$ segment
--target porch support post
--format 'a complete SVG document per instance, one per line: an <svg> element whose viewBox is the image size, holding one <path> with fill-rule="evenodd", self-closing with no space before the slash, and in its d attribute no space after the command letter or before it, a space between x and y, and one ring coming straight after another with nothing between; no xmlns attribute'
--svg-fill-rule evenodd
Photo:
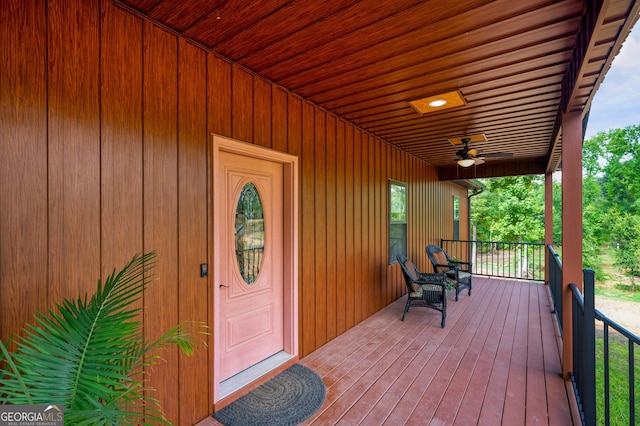
<svg viewBox="0 0 640 426"><path fill-rule="evenodd" d="M569 373L573 371L572 322L572 295L568 285L573 282L582 291L582 194L582 116L580 112L569 112L562 115L562 123L562 263L563 267L562 274L563 337L563 375L565 379L569 380Z"/></svg>
<svg viewBox="0 0 640 426"><path fill-rule="evenodd" d="M545 247L544 251L545 255L545 282L548 286L550 280L549 275L549 265L550 261L549 256L549 250L547 250L547 246L553 243L553 189L552 172L547 172L545 175L545 238L544 236Z"/></svg>

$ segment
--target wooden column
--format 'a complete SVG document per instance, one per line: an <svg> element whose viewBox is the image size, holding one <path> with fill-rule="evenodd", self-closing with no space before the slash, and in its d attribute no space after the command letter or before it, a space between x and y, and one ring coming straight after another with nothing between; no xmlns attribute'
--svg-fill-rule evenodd
<svg viewBox="0 0 640 426"><path fill-rule="evenodd" d="M570 283L575 283L582 292L582 117L580 112L563 114L562 161L563 166L562 179L562 204L563 208L562 223L563 246L562 251L563 277L563 374L566 380L573 368L572 361L572 326L571 322L572 314Z"/></svg>

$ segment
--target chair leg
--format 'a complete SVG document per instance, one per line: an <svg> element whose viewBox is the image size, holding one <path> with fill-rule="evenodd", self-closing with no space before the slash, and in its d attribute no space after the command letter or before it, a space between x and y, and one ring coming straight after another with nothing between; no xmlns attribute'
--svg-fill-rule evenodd
<svg viewBox="0 0 640 426"><path fill-rule="evenodd" d="M404 321L406 314L409 310L410 306L410 302L411 300L409 295L408 294L407 303L405 309L402 316L401 321Z"/></svg>
<svg viewBox="0 0 640 426"><path fill-rule="evenodd" d="M447 302L446 295L446 291L444 291L442 295L442 313L441 328L443 328L445 327L446 317Z"/></svg>
<svg viewBox="0 0 640 426"><path fill-rule="evenodd" d="M460 286L456 285L455 290L455 301L458 301L459 299L459 291L460 293L459 287Z"/></svg>

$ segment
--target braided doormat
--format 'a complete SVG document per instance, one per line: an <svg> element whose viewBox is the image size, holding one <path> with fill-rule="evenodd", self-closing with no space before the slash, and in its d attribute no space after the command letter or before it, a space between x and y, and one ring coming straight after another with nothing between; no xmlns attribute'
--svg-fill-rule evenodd
<svg viewBox="0 0 640 426"><path fill-rule="evenodd" d="M311 417L323 404L326 390L322 379L310 369L299 364L294 364L289 368L213 415L215 419L227 426L244 426L273 425L282 426L289 425L294 426Z"/></svg>

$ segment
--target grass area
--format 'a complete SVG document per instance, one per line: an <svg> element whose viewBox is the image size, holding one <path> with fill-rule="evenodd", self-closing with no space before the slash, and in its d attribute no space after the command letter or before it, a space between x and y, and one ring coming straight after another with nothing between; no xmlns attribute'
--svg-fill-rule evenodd
<svg viewBox="0 0 640 426"><path fill-rule="evenodd" d="M596 283L595 292L596 295L612 299L640 303L640 291L636 291L634 292L630 291L629 287L607 286L601 286Z"/></svg>
<svg viewBox="0 0 640 426"><path fill-rule="evenodd" d="M625 425L630 424L629 377L629 369L632 361L634 368L634 391L635 415L636 423L640 418L640 349L639 345L634 345L634 360L629 359L629 342L625 337L610 328L609 333L609 383L610 425ZM636 291L632 290L631 278L614 265L614 260L611 250L604 249L597 264L602 272L596 275L595 295L616 300L640 303L640 277L635 277ZM598 330L596 337L596 401L597 425L605 425L605 402L604 379L605 375L603 330Z"/></svg>
<svg viewBox="0 0 640 426"><path fill-rule="evenodd" d="M633 302L640 303L640 277L635 277L636 291L632 291L632 287L631 278L622 272L618 267L614 266L614 260L610 250L603 250L598 263L602 271L600 276L596 275L595 294L604 297L617 300L629 301Z"/></svg>
<svg viewBox="0 0 640 426"><path fill-rule="evenodd" d="M610 421L610 425L626 425L630 423L629 378L629 357L628 340L610 329L609 338L609 371L610 383L609 387ZM604 379L605 375L604 366L604 339L601 331L596 338L596 403L597 425L605 425ZM636 423L640 418L640 348L635 344L634 351L634 370L635 380L634 387L635 415Z"/></svg>

